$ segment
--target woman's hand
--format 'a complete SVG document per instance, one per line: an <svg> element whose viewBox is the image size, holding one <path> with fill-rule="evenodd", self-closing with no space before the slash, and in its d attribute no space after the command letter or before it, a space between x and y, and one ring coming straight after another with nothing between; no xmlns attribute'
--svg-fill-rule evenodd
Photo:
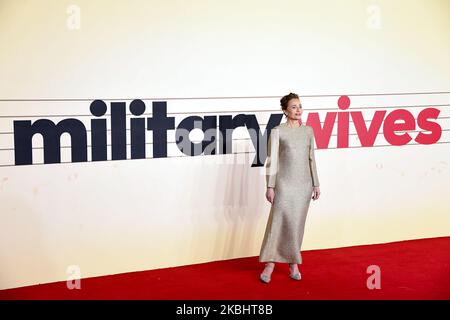
<svg viewBox="0 0 450 320"><path fill-rule="evenodd" d="M313 194L312 198L313 200L317 200L319 198L320 194L320 187L313 187Z"/></svg>
<svg viewBox="0 0 450 320"><path fill-rule="evenodd" d="M274 200L275 195L274 188L268 187L266 193L266 198L272 205Z"/></svg>

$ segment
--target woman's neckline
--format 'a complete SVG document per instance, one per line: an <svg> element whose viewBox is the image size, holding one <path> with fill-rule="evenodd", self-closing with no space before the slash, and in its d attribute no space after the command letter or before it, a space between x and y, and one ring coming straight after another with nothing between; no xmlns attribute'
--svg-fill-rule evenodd
<svg viewBox="0 0 450 320"><path fill-rule="evenodd" d="M292 129L299 128L303 126L303 124L299 124L299 126L293 127L289 126L287 122L285 122L284 125L288 128Z"/></svg>

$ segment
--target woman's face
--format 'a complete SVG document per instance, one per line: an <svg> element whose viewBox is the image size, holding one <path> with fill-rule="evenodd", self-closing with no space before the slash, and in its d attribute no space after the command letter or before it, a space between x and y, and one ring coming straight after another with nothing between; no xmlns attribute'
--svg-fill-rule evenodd
<svg viewBox="0 0 450 320"><path fill-rule="evenodd" d="M284 112L287 116L289 118L293 120L300 120L302 112L303 112L302 107L302 106L299 99L291 99L288 101L287 108Z"/></svg>

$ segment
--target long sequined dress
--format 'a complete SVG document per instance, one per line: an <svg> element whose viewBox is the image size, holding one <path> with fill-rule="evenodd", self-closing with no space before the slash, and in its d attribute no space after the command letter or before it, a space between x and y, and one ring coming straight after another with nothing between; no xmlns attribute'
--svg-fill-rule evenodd
<svg viewBox="0 0 450 320"><path fill-rule="evenodd" d="M266 174L266 186L274 188L275 196L269 215L259 257L259 262L273 262L302 263L302 258L300 253L303 237L306 218L312 196L313 186L319 186L319 181L317 173L314 151L314 135L312 127L303 124L298 127L289 127L286 122L273 128L270 133L268 144L268 155L265 166Z"/></svg>

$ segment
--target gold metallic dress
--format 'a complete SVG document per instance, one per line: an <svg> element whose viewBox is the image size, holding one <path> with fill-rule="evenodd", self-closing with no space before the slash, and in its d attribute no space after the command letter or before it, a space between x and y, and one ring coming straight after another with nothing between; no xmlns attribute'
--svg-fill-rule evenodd
<svg viewBox="0 0 450 320"><path fill-rule="evenodd" d="M274 200L270 210L269 216L260 252L259 262L268 262L302 263L302 258L300 253L303 237L306 218L312 196L313 186L319 186L319 184L314 153L314 136L312 127L303 124L298 127L290 128L286 122L274 127L271 131L268 143L268 155L265 166L267 187L273 187L275 194Z"/></svg>

